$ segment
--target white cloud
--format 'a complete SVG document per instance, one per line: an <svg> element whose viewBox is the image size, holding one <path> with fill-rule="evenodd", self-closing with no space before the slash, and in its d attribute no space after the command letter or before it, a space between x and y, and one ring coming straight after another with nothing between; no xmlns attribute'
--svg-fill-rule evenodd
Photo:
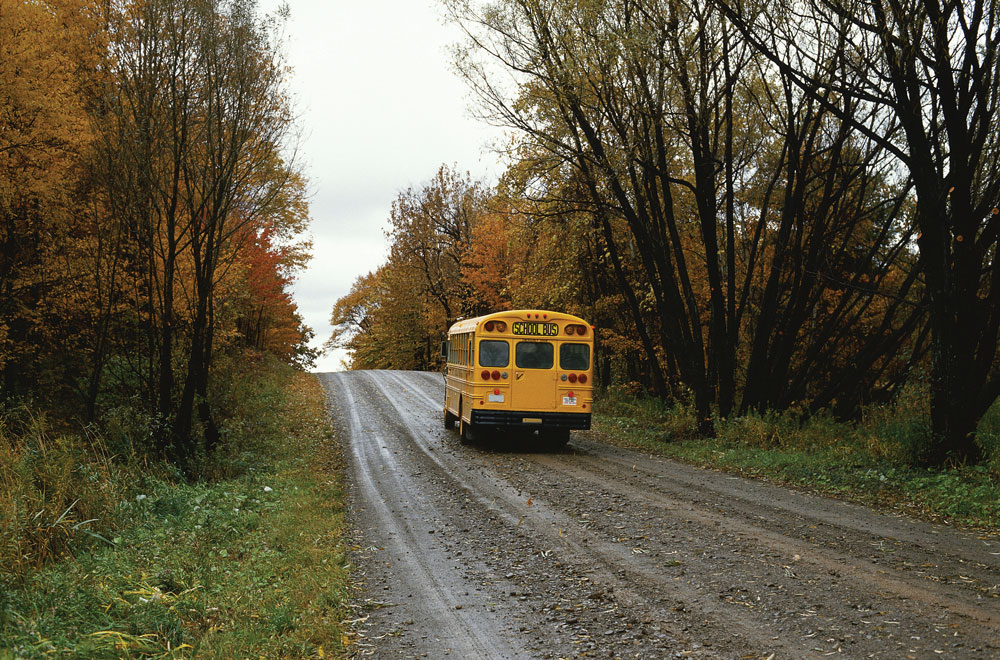
<svg viewBox="0 0 1000 660"><path fill-rule="evenodd" d="M447 48L461 38L456 28L442 25L437 4L399 0L371 0L364 2L317 0L288 0L291 16L286 28L288 60L293 69L291 85L304 134L301 155L313 192L311 208L314 251L309 268L300 275L292 291L307 324L316 331L315 345L320 345L330 336L329 316L336 299L346 294L355 278L375 269L386 259L384 230L391 204L400 191L430 179L442 163L453 164L477 177L494 180L501 168L488 146L499 139L500 132L470 117L465 87L452 72ZM316 367L321 371L338 369L343 354L322 358ZM263 2L262 9L271 10L277 2Z"/></svg>

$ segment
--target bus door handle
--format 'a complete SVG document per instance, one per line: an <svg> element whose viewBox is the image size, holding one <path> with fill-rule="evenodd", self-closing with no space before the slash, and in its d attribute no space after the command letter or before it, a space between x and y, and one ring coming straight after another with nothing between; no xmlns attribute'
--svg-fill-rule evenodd
<svg viewBox="0 0 1000 660"><path fill-rule="evenodd" d="M524 375L525 372L522 372L518 371L516 372L515 373L515 380L521 380Z"/></svg>

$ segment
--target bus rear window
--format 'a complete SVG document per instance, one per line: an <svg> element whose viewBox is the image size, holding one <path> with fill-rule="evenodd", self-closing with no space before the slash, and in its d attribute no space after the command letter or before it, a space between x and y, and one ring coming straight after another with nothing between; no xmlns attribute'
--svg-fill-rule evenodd
<svg viewBox="0 0 1000 660"><path fill-rule="evenodd" d="M509 345L507 341L493 340L482 340L479 345L479 362L480 366L489 367L507 367L509 363Z"/></svg>
<svg viewBox="0 0 1000 660"><path fill-rule="evenodd" d="M563 370L584 371L589 369L590 349L587 344L564 343L560 347L560 368Z"/></svg>
<svg viewBox="0 0 1000 660"><path fill-rule="evenodd" d="M516 345L515 354L515 360L517 368L528 369L552 369L554 360L554 351L553 344L546 342L520 342Z"/></svg>

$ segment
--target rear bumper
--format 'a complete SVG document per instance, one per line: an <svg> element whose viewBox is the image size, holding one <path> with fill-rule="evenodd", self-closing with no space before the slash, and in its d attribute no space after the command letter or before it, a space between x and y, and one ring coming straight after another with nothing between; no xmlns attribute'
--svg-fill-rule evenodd
<svg viewBox="0 0 1000 660"><path fill-rule="evenodd" d="M513 411L472 409L471 414L471 421L474 426L532 428L553 428L583 430L589 430L591 426L591 413L539 412L525 412Z"/></svg>

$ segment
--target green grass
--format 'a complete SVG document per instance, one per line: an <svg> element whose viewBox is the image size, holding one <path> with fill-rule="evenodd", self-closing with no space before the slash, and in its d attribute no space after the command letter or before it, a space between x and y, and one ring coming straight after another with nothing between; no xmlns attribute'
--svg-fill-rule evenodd
<svg viewBox="0 0 1000 660"><path fill-rule="evenodd" d="M348 640L344 626L350 593L347 557L343 543L343 489L340 459L327 421L322 390L315 377L272 369L264 380L244 383L241 395L250 414L228 427L223 451L203 469L211 477L192 483L169 478L169 471L135 473L127 495L116 502L116 528L106 533L113 545L91 539L67 543L62 557L20 574L0 574L0 658L177 658L343 657Z"/></svg>
<svg viewBox="0 0 1000 660"><path fill-rule="evenodd" d="M1000 453L995 428L1000 428L1000 411L992 411L982 423L979 436L989 459L978 466L955 466L937 471L914 467L913 457L928 426L913 401L894 408L871 409L859 424L845 424L820 416L803 421L793 414L752 415L716 422L717 438L699 438L694 432L694 413L686 406L669 406L657 400L612 393L596 402L595 429L610 441L636 447L696 465L723 470L835 496L874 506L902 510L922 517L996 531L1000 529Z"/></svg>

